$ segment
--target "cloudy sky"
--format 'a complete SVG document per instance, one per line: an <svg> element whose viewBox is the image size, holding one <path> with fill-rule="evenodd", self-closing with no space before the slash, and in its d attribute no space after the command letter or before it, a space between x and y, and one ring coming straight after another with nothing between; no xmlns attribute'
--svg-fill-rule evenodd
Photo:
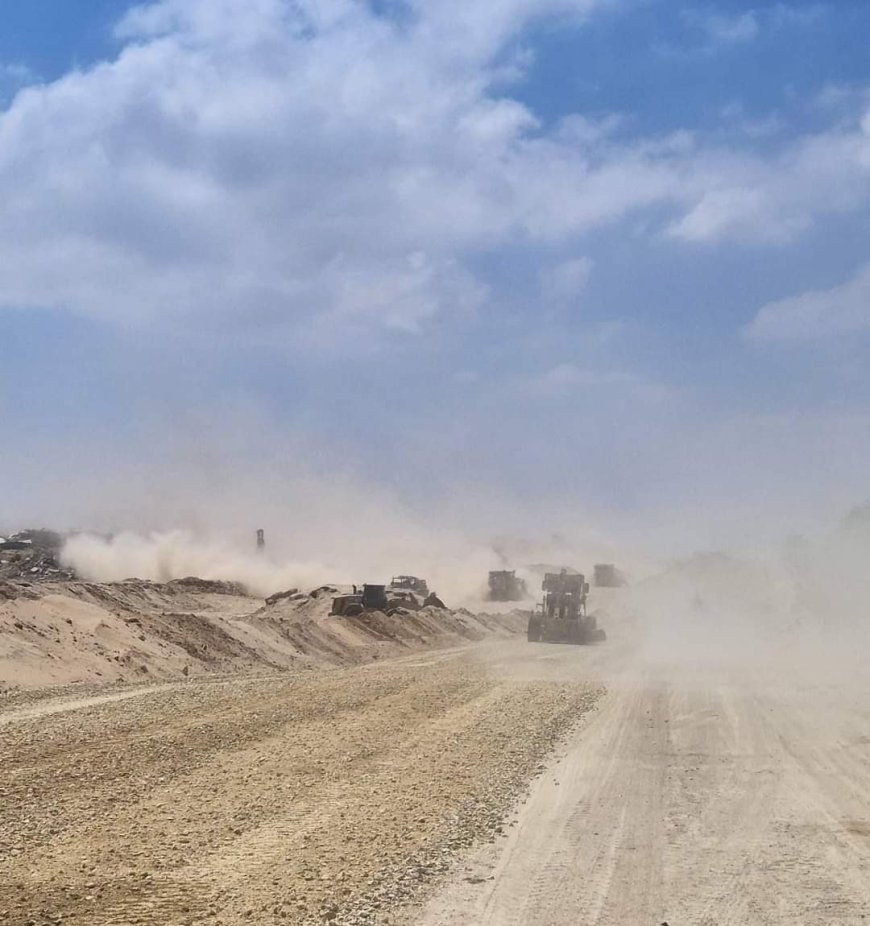
<svg viewBox="0 0 870 926"><path fill-rule="evenodd" d="M511 530L511 513L562 511L563 522L626 525L637 532L693 522L751 538L761 519L786 531L870 497L870 7L865 0L438 0L161 0L135 4L118 0L5 0L0 18L0 466L6 511L36 517L74 487L82 519L110 481L146 496L156 471L256 460L356 486L449 521L488 511L494 529Z"/></svg>

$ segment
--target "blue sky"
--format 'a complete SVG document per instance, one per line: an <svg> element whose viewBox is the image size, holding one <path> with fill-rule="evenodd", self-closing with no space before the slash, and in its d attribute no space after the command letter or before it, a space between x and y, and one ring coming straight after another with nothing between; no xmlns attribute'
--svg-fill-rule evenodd
<svg viewBox="0 0 870 926"><path fill-rule="evenodd" d="M5 5L3 13L3 27L0 33L0 55L6 64L18 64L28 69L33 76L45 80L57 79L74 67L85 67L118 50L113 35L114 24L131 4L125 0L91 0L86 4L73 4L57 0L24 0Z"/></svg>
<svg viewBox="0 0 870 926"><path fill-rule="evenodd" d="M545 519L643 535L652 524L694 542L705 532L751 541L763 511L772 530L788 532L869 496L866 460L870 445L870 56L870 6L859 1L504 0L369 5L349 0L163 0L135 5L118 1L8 0L0 29L0 342L0 389L7 516L118 523L131 510L123 488L92 496L102 473L166 473L196 445L210 461L222 455L253 483L262 456L329 481L345 477L425 516L462 522L472 509L486 531L523 532Z"/></svg>

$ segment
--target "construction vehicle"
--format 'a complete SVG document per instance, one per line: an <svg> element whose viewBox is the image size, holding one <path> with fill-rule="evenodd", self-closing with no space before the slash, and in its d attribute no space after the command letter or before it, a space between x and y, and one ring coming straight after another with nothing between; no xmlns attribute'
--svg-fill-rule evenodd
<svg viewBox="0 0 870 926"><path fill-rule="evenodd" d="M587 614L587 600L590 587L583 574L570 574L564 569L559 573L546 573L542 584L543 600L529 616L527 637L530 642L549 642L568 643L577 645L603 641L606 637L604 631L598 628L595 616Z"/></svg>
<svg viewBox="0 0 870 926"><path fill-rule="evenodd" d="M594 587L611 588L623 587L627 584L624 575L612 564L598 564L594 565L593 580Z"/></svg>
<svg viewBox="0 0 870 926"><path fill-rule="evenodd" d="M488 594L488 600L502 602L519 601L528 597L526 582L517 576L515 571L502 570L500 571L490 571L488 583L489 587Z"/></svg>
<svg viewBox="0 0 870 926"><path fill-rule="evenodd" d="M367 611L381 611L385 613L393 609L386 593L386 585L363 584L361 591L356 591L356 586L353 593L340 595L333 598L331 616L343 616L348 617L357 616Z"/></svg>
<svg viewBox="0 0 870 926"><path fill-rule="evenodd" d="M333 598L330 616L354 617L364 613L377 611L390 615L397 613L418 611L427 605L444 608L443 602L432 592L428 592L425 598L420 597L419 593L406 589L373 584L364 584L358 592L356 585L352 593L338 595Z"/></svg>
<svg viewBox="0 0 870 926"><path fill-rule="evenodd" d="M429 589L426 580L413 576L400 575L392 578L389 587L389 591L408 591L420 596L425 599L429 594Z"/></svg>

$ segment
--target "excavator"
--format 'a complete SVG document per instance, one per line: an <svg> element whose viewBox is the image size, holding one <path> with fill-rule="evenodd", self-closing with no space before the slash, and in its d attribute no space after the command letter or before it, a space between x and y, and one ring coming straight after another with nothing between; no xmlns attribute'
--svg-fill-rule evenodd
<svg viewBox="0 0 870 926"><path fill-rule="evenodd" d="M530 642L555 642L579 645L600 642L606 639L605 631L598 628L595 616L587 614L587 600L590 587L583 574L570 574L564 569L559 573L546 573L542 582L543 600L529 616L527 637Z"/></svg>

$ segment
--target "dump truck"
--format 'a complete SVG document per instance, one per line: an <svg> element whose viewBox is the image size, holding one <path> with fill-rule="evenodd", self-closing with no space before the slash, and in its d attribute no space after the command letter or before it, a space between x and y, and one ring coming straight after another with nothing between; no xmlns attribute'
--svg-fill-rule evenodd
<svg viewBox="0 0 870 926"><path fill-rule="evenodd" d="M593 583L595 587L610 588L615 588L625 586L626 582L624 575L612 564L595 564L593 574Z"/></svg>
<svg viewBox="0 0 870 926"><path fill-rule="evenodd" d="M567 643L579 645L603 641L606 637L604 631L598 628L595 616L587 614L587 600L590 587L583 574L568 574L565 569L558 573L546 573L542 584L543 600L529 616L527 637L530 642L550 642Z"/></svg>
<svg viewBox="0 0 870 926"><path fill-rule="evenodd" d="M488 599L492 601L508 602L522 600L527 597L527 587L524 580L517 577L515 571L502 570L498 571L490 571L488 581Z"/></svg>

